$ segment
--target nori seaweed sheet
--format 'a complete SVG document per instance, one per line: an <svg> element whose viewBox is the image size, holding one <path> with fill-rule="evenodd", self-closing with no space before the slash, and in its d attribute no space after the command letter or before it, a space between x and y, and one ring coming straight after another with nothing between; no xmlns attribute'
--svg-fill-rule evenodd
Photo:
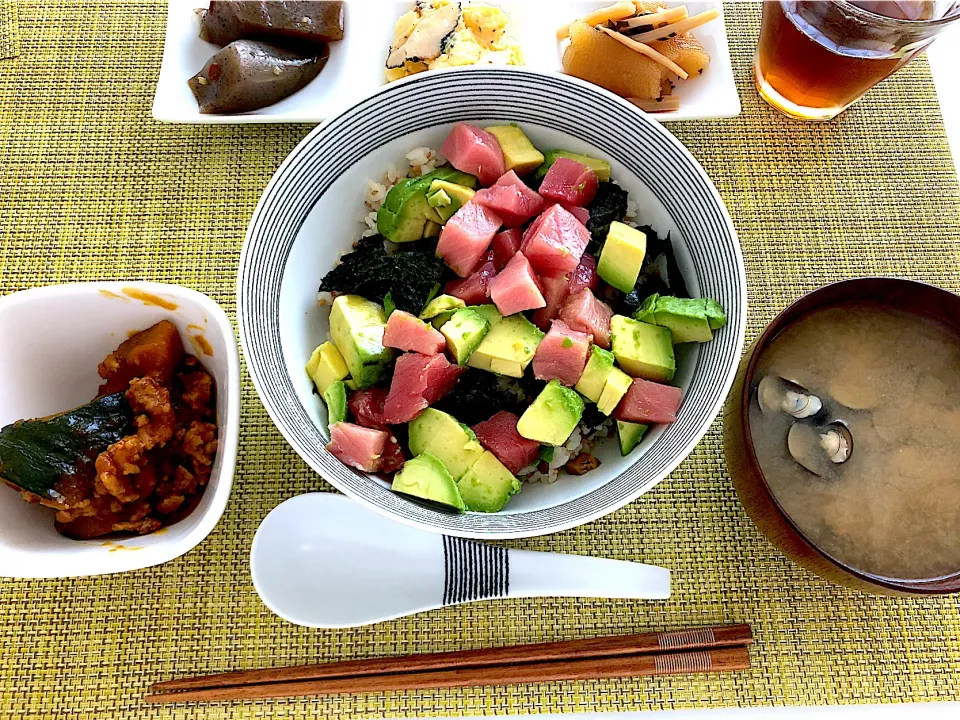
<svg viewBox="0 0 960 720"><path fill-rule="evenodd" d="M497 375L487 371L468 367L451 392L433 406L452 415L459 421L471 426L488 419L499 411L505 410L520 415L526 406L516 394L502 386Z"/></svg>
<svg viewBox="0 0 960 720"><path fill-rule="evenodd" d="M593 200L587 207L591 215L586 226L591 234L591 240L585 251L598 257L609 230L611 222L623 220L626 214L628 197L627 191L612 182L603 182L599 184L597 192Z"/></svg>
<svg viewBox="0 0 960 720"><path fill-rule="evenodd" d="M413 246L388 254L383 236L375 235L360 240L353 251L342 256L340 263L323 278L319 290L323 292L333 292L356 294L380 303L389 292L396 307L416 315L420 313L435 285L441 284L448 271L443 261L435 256L436 244L428 242L409 244Z"/></svg>
<svg viewBox="0 0 960 720"><path fill-rule="evenodd" d="M612 288L607 288L603 298L618 314L631 315L646 298L655 293L680 297L689 297L689 293L677 263L669 233L664 237L659 236L651 226L642 225L638 227L647 236L647 251L635 288L631 293L625 294ZM599 259L611 222L624 220L627 208L628 192L612 182L600 183L595 199L587 206L591 216L586 226L591 233L591 240L586 250Z"/></svg>
<svg viewBox="0 0 960 720"><path fill-rule="evenodd" d="M581 422L589 430L588 435L596 432L609 418L593 403L589 402L585 402Z"/></svg>
<svg viewBox="0 0 960 720"><path fill-rule="evenodd" d="M664 237L659 236L652 227L643 225L638 228L647 235L647 251L634 290L626 294L609 286L605 286L601 298L618 314L630 316L637 310L646 298L653 294L670 295L685 298L690 296L684 279L677 263L669 233Z"/></svg>

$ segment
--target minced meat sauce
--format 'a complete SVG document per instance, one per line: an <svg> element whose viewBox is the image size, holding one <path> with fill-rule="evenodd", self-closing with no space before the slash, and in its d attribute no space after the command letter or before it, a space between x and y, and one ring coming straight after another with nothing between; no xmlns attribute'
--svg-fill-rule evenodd
<svg viewBox="0 0 960 720"><path fill-rule="evenodd" d="M213 379L196 357L186 354L177 328L168 321L163 321L125 341L99 365L98 373L104 380L97 397L123 392L134 416L132 432L97 455L94 462L77 462L84 471L60 478L55 487L61 498L55 502L23 490L27 502L38 502L56 509L55 527L61 534L81 540L113 534L149 534L186 516L196 507L209 480L217 447L215 391Z"/></svg>

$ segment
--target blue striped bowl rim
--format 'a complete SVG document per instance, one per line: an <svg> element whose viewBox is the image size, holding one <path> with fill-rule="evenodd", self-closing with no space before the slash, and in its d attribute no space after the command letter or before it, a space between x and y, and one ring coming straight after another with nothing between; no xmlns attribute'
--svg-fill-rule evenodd
<svg viewBox="0 0 960 720"><path fill-rule="evenodd" d="M254 384L271 418L294 449L322 477L349 496L400 521L444 534L477 538L527 537L559 531L594 520L636 499L669 474L697 444L719 412L734 377L745 335L747 291L743 260L737 236L723 202L701 166L668 131L627 102L598 87L563 75L512 68L474 68L418 75L386 87L318 126L294 149L275 174L261 198L250 223L240 261L238 281L238 316L242 345ZM459 121L496 117L555 130L594 145L639 178L661 202L677 225L692 260L701 295L717 299L728 312L728 328L702 347L676 422L627 470L592 492L547 508L515 513L450 515L417 505L393 494L385 484L346 467L324 449L328 437L312 420L299 400L283 358L279 317L280 292L284 267L301 226L317 201L343 172L366 155L407 134Z"/></svg>

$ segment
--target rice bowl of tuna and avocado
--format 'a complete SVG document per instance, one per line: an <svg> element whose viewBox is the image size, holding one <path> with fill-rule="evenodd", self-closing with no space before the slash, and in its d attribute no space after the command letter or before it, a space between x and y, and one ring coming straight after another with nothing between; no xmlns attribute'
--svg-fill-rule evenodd
<svg viewBox="0 0 960 720"><path fill-rule="evenodd" d="M630 109L630 123L612 132L607 120L627 111L614 104L600 116L587 110L591 132L557 114L558 103L597 97L597 90L536 73L475 70L407 78L311 134L277 173L255 214L241 264L239 311L241 335L257 391L283 434L302 458L337 488L381 512L428 529L473 537L510 537L550 532L597 517L652 488L687 452L711 423L742 343L743 279L733 231L702 172L667 133ZM412 443L414 426L440 412L458 432L437 433L476 450L460 468L441 442ZM472 80L496 75L499 97L518 112L486 117L475 100L492 92ZM727 315L727 325L711 330L711 339L673 343L673 329L702 338L702 314L708 327L714 299ZM604 248L611 236L616 268L640 261L632 288L609 272ZM387 108L404 97L416 98L419 110L400 124ZM416 462L394 490L393 481L409 461L429 454L447 473L426 472L431 462ZM520 80L558 95L531 101L515 87ZM337 312L349 320L349 332L330 320L340 304L375 312ZM659 342L647 348L632 324L650 325ZM378 111L379 139L358 123ZM487 169L492 137L503 159ZM447 474L461 496L451 504ZM432 497L438 482L448 502ZM667 147L633 148L654 141Z"/></svg>
<svg viewBox="0 0 960 720"><path fill-rule="evenodd" d="M616 446L627 457L652 425L673 423L683 399L679 388L667 385L676 376L675 344L708 342L727 324L721 305L712 298L690 298L682 276L671 277L669 269L677 265L671 240L638 223L638 206L616 181L607 160L558 148L538 149L519 124L479 126L463 122L454 124L440 148L418 147L406 153L409 168L386 167L381 177L369 179L363 193L365 209L357 242L322 279L318 290L330 304L330 336L311 355L305 369L323 399L331 395L328 369L319 372L315 357L330 354L340 367L333 406L328 406L329 452L355 470L378 475L403 497L451 512L499 512L530 483L574 482L603 465L594 451L600 443Z"/></svg>

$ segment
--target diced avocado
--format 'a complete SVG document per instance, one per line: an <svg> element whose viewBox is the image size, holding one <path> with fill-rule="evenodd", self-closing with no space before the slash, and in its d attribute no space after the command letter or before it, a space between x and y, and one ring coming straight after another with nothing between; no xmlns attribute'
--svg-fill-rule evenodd
<svg viewBox="0 0 960 720"><path fill-rule="evenodd" d="M590 401L598 403L609 376L614 368L614 355L596 345L592 345L590 355L582 375L574 388Z"/></svg>
<svg viewBox="0 0 960 720"><path fill-rule="evenodd" d="M382 340L386 322L386 316L381 306L357 295L341 295L334 300L330 316L330 332L333 341L342 356L352 378L356 381L358 388L370 387L386 376L388 367L393 357L393 352L383 346Z"/></svg>
<svg viewBox="0 0 960 720"><path fill-rule="evenodd" d="M490 329L490 324L485 317L475 310L470 308L464 308L456 311L450 319L440 329L447 342L447 346L459 365L463 366L485 337Z"/></svg>
<svg viewBox="0 0 960 720"><path fill-rule="evenodd" d="M428 219L443 224L474 197L475 191L466 186L442 180L434 180L427 192L427 197L429 209L427 213Z"/></svg>
<svg viewBox="0 0 960 720"><path fill-rule="evenodd" d="M435 191L429 190L427 197L428 205L433 208L441 208L451 205L452 201L449 195L441 188Z"/></svg>
<svg viewBox="0 0 960 720"><path fill-rule="evenodd" d="M454 480L459 480L463 475L480 457L484 451L472 430L447 413L432 408L428 408L409 424L409 445L411 452L415 455L430 453L441 461Z"/></svg>
<svg viewBox="0 0 960 720"><path fill-rule="evenodd" d="M597 275L610 285L626 293L633 292L643 262L646 250L646 237L644 232L614 220L610 226L597 266Z"/></svg>
<svg viewBox="0 0 960 720"><path fill-rule="evenodd" d="M500 314L495 305L491 304L486 304L482 305L467 306L471 309L477 312L487 320L490 324L491 328L496 326L503 320L503 316Z"/></svg>
<svg viewBox="0 0 960 720"><path fill-rule="evenodd" d="M497 512L505 506L511 497L521 491L522 486L518 479L489 451L483 451L482 455L466 472L457 483L462 498L467 510L488 513Z"/></svg>
<svg viewBox="0 0 960 720"><path fill-rule="evenodd" d="M727 322L727 316L721 305L717 301L710 298L703 299L705 312L709 325L712 330L716 330L725 326Z"/></svg>
<svg viewBox="0 0 960 720"><path fill-rule="evenodd" d="M545 335L520 313L504 318L493 326L481 343L467 361L469 366L507 376L520 378L532 360L540 343Z"/></svg>
<svg viewBox="0 0 960 720"><path fill-rule="evenodd" d="M417 240L424 237L427 219L437 221L437 217L431 217L432 210L427 201L427 193L434 180L443 180L469 187L475 187L477 178L450 168L441 168L425 175L402 180L389 191L378 213L377 220L378 232L389 240L399 243Z"/></svg>
<svg viewBox="0 0 960 720"><path fill-rule="evenodd" d="M725 322L726 319L722 309L715 301L707 299L695 299L653 295L647 299L634 314L634 319L671 329L674 344L693 342L707 342L712 340L712 331L707 313L708 302L715 323Z"/></svg>
<svg viewBox="0 0 960 720"><path fill-rule="evenodd" d="M584 402L578 393L562 385L557 379L550 381L530 406L525 410L516 427L520 435L528 439L537 441L547 445L559 446L565 443L580 421L584 407Z"/></svg>
<svg viewBox="0 0 960 720"><path fill-rule="evenodd" d="M442 226L441 224L431 220L427 220L424 227L423 236L424 238L439 237L442 230Z"/></svg>
<svg viewBox="0 0 960 720"><path fill-rule="evenodd" d="M348 377L343 381L347 389L351 391L355 391L359 389L356 381Z"/></svg>
<svg viewBox="0 0 960 720"><path fill-rule="evenodd" d="M633 319L642 322L646 322L651 324L655 324L655 314L657 302L660 296L655 293L647 298L633 315Z"/></svg>
<svg viewBox="0 0 960 720"><path fill-rule="evenodd" d="M539 456L541 460L548 463L552 462L554 455L555 448L551 446L541 446L539 452Z"/></svg>
<svg viewBox="0 0 960 720"><path fill-rule="evenodd" d="M504 157L506 170L514 170L519 176L523 176L535 170L543 164L545 157L532 143L517 124L509 124L484 128L497 138Z"/></svg>
<svg viewBox="0 0 960 720"><path fill-rule="evenodd" d="M455 181L438 179L433 181L430 186L429 191L431 193L442 191L447 194L453 204L458 204L458 208L466 204L472 200L476 193L473 189L473 185L468 186L464 184L460 184Z"/></svg>
<svg viewBox="0 0 960 720"><path fill-rule="evenodd" d="M620 447L621 455L625 457L638 445L648 428L647 425L617 420L617 426L619 443Z"/></svg>
<svg viewBox="0 0 960 720"><path fill-rule="evenodd" d="M683 299L674 297L660 297L657 303L655 314L655 324L670 329L674 344L693 342L709 342L713 336L705 312L705 308L702 300Z"/></svg>
<svg viewBox="0 0 960 720"><path fill-rule="evenodd" d="M451 319L455 311L449 311L440 314L434 318L430 321L433 327L438 330L447 322Z"/></svg>
<svg viewBox="0 0 960 720"><path fill-rule="evenodd" d="M338 380L334 382L324 391L323 396L328 412L328 426L345 421L347 413L347 400L346 387L343 382Z"/></svg>
<svg viewBox="0 0 960 720"><path fill-rule="evenodd" d="M405 462L402 470L395 474L391 488L395 492L448 506L462 513L465 509L465 505L455 482L440 460L429 453L424 453Z"/></svg>
<svg viewBox="0 0 960 720"><path fill-rule="evenodd" d="M383 304L385 317L389 319L390 315L396 310L396 306L392 298L392 295L389 291L384 298Z"/></svg>
<svg viewBox="0 0 960 720"><path fill-rule="evenodd" d="M377 228L381 235L394 242L399 243L415 241L425 237L427 219L426 214L428 208L424 194L414 193L403 206L405 214L396 213L382 206L377 215Z"/></svg>
<svg viewBox="0 0 960 720"><path fill-rule="evenodd" d="M448 312L452 312L458 309L466 307L465 303L462 299L444 294L436 297L426 304L418 317L423 320L430 320L443 314Z"/></svg>
<svg viewBox="0 0 960 720"><path fill-rule="evenodd" d="M560 157L564 157L573 160L593 169L595 172L599 181L604 182L610 181L611 177L611 167L609 162L599 159L584 155L562 150L551 150L545 153L545 158L543 163L537 170L536 177L540 178L544 177L552 164Z"/></svg>
<svg viewBox="0 0 960 720"><path fill-rule="evenodd" d="M609 416L615 409L629 389L633 381L631 377L618 368L613 368L608 378L597 404L599 410Z"/></svg>
<svg viewBox="0 0 960 720"><path fill-rule="evenodd" d="M611 346L617 362L628 374L657 382L666 382L673 379L676 368L671 332L666 328L636 321L621 315L614 315L611 320Z"/></svg>
<svg viewBox="0 0 960 720"><path fill-rule="evenodd" d="M340 352L332 342L326 341L314 350L306 366L306 370L318 390L322 395L333 382L342 380L349 375L349 370Z"/></svg>

